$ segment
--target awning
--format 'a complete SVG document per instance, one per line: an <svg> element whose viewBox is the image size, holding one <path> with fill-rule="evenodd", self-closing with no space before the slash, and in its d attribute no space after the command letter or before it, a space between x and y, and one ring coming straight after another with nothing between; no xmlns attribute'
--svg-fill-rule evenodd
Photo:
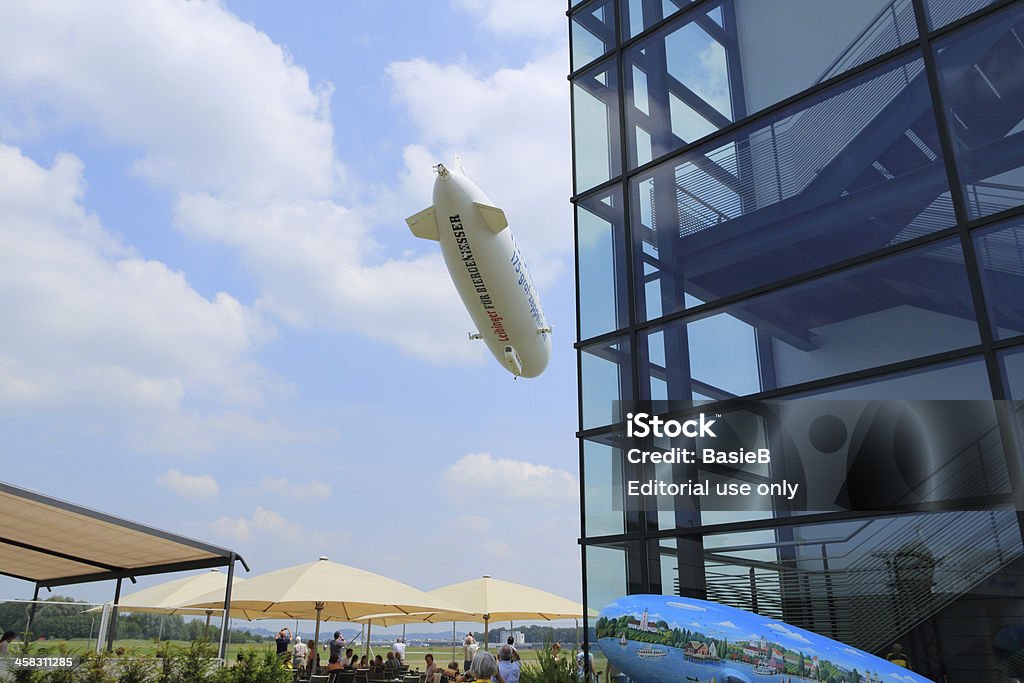
<svg viewBox="0 0 1024 683"><path fill-rule="evenodd" d="M233 551L110 515L31 491L0 482L0 574L35 583L42 587L48 587L232 565L236 559L248 570L243 559Z"/></svg>

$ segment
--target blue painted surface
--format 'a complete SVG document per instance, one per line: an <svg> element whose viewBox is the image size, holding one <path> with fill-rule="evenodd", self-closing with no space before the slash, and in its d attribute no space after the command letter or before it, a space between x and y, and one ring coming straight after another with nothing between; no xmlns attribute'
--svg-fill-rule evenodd
<svg viewBox="0 0 1024 683"><path fill-rule="evenodd" d="M825 637L779 621L713 602L671 596L651 595L633 595L621 598L605 607L597 622L598 645L612 664L636 683L799 683L835 679L844 683L931 683L928 679L880 658Z"/></svg>

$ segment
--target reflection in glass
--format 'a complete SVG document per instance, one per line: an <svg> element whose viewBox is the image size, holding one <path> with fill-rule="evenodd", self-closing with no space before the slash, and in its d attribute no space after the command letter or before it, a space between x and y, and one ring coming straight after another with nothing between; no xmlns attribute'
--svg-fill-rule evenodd
<svg viewBox="0 0 1024 683"><path fill-rule="evenodd" d="M615 39L614 17L615 13L613 0L597 0L572 15L572 69L578 69L603 55L614 47Z"/></svg>
<svg viewBox="0 0 1024 683"><path fill-rule="evenodd" d="M625 338L591 345L581 348L580 356L583 397L583 429L609 425L622 420L621 410L613 402L631 400L633 396L631 377L632 371L629 340Z"/></svg>
<svg viewBox="0 0 1024 683"><path fill-rule="evenodd" d="M577 194L608 180L621 172L621 157L619 141L619 133L617 86L614 64L606 63L573 80L574 163L575 185Z"/></svg>
<svg viewBox="0 0 1024 683"><path fill-rule="evenodd" d="M985 231L975 236L975 248L980 267L984 294L994 336L998 339L1024 334L1024 246L1024 222L1018 219L1009 225Z"/></svg>
<svg viewBox="0 0 1024 683"><path fill-rule="evenodd" d="M638 312L649 319L739 292L943 229L955 223L922 61L915 58L860 77L781 112L768 124L762 123L672 160L636 178L632 185L631 220Z"/></svg>
<svg viewBox="0 0 1024 683"><path fill-rule="evenodd" d="M936 42L936 60L947 122L954 144L955 158L962 185L962 196L971 218L978 218L1024 204L1024 89L1024 46L1021 41L1024 30L1024 6L1016 4L976 24L972 24Z"/></svg>
<svg viewBox="0 0 1024 683"><path fill-rule="evenodd" d="M757 0L727 0L703 4L630 47L625 54L624 72L629 129L627 135L631 166L642 164L703 137L727 125L917 38L912 0L859 0L855 2L820 0L814 5L814 22L807 22L808 5ZM631 3L627 19L630 29L641 26L645 28L677 11L677 2L670 9L648 0Z"/></svg>
<svg viewBox="0 0 1024 683"><path fill-rule="evenodd" d="M1008 394L1011 399L1019 401L1024 400L1024 348L1014 348L1000 354L1001 367Z"/></svg>
<svg viewBox="0 0 1024 683"><path fill-rule="evenodd" d="M934 30L939 28L992 4L995 0L925 0L930 27Z"/></svg>
<svg viewBox="0 0 1024 683"><path fill-rule="evenodd" d="M626 273L625 233L622 189L617 186L605 192L588 198L578 204L577 219L577 237L579 297L578 309L581 339L586 339L624 327L628 324L628 283Z"/></svg>
<svg viewBox="0 0 1024 683"><path fill-rule="evenodd" d="M653 398L684 400L705 396L719 400L797 384L978 344L980 340L961 251L957 242L951 240L747 300L697 320L674 322L646 334L648 357L641 362L641 375Z"/></svg>
<svg viewBox="0 0 1024 683"><path fill-rule="evenodd" d="M589 440L584 440L584 485L586 520L586 535L589 537L624 533L624 518L622 496L623 489L622 476L623 457L621 449Z"/></svg>

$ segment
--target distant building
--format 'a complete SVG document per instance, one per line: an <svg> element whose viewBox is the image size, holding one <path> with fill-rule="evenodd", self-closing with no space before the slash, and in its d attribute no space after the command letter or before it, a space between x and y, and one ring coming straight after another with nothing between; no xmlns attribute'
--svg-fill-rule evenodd
<svg viewBox="0 0 1024 683"><path fill-rule="evenodd" d="M525 634L519 631L502 630L500 634L500 643L505 644L510 636L513 638L513 645L516 646L525 645L526 641Z"/></svg>

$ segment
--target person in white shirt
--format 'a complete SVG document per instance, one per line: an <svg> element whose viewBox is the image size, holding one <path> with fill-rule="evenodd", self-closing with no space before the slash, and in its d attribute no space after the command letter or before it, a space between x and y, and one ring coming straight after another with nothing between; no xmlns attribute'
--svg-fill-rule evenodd
<svg viewBox="0 0 1024 683"><path fill-rule="evenodd" d="M296 638L296 642L293 647L292 658L292 664L295 669L301 669L305 667L306 661L309 651L308 646L300 640Z"/></svg>
<svg viewBox="0 0 1024 683"><path fill-rule="evenodd" d="M406 645L403 638L399 637L396 641L393 646L393 650L396 656L400 663L404 661L405 657L406 649Z"/></svg>
<svg viewBox="0 0 1024 683"><path fill-rule="evenodd" d="M464 671L468 671L471 665L473 659L479 648L472 633L468 633L464 641L463 647L464 649Z"/></svg>
<svg viewBox="0 0 1024 683"><path fill-rule="evenodd" d="M502 646L499 652L498 671L500 675L506 683L519 683L521 668L521 664L517 657L513 657L514 648L507 644Z"/></svg>

